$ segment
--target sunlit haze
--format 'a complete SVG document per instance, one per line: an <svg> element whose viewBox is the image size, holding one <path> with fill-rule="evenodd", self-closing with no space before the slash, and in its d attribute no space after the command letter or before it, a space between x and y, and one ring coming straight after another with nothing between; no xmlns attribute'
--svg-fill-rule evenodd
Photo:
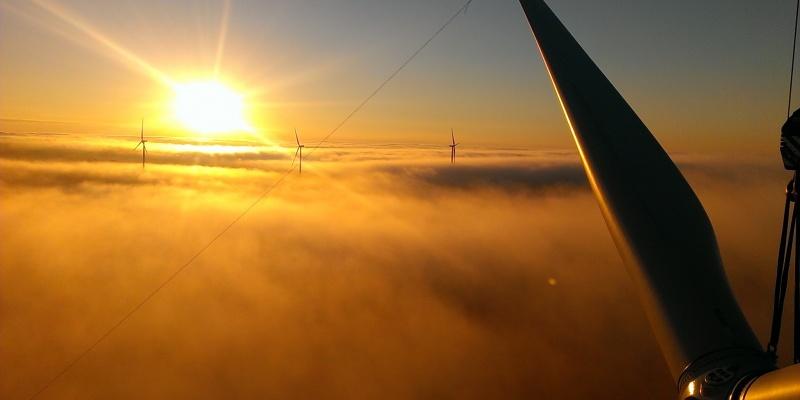
<svg viewBox="0 0 800 400"><path fill-rule="evenodd" d="M216 81L201 81L174 85L175 97L173 101L173 112L178 122L191 131L199 133L215 133L245 131L252 130L246 121L245 114L245 102L241 95L225 85Z"/></svg>
<svg viewBox="0 0 800 400"><path fill-rule="evenodd" d="M456 15L466 0L140 0L0 0L0 399L66 399L619 399L608 388L624 387L647 398L674 398L675 384L589 185L569 128L518 0L477 0ZM644 122L691 183L713 223L732 289L760 341L768 334L775 261L787 176L778 155L778 137L786 112L794 1L546 0ZM786 365L790 348L782 347L779 362ZM451 23L419 50L454 15ZM451 140L459 143L451 160Z"/></svg>

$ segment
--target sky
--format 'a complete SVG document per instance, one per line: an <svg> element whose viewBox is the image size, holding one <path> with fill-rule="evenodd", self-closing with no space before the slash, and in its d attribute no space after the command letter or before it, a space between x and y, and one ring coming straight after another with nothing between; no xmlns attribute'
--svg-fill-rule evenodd
<svg viewBox="0 0 800 400"><path fill-rule="evenodd" d="M38 0L34 2L3 0L0 16L0 88L0 130L14 132L65 132L107 135L135 133L140 117L145 117L154 134L172 135L181 130L168 120L171 89L153 77L153 70L180 82L212 78L216 64L220 79L248 94L250 116L259 136L278 143L290 142L292 128L300 129L310 140L321 138L463 4L459 1L237 1L111 2ZM777 128L785 117L792 30L792 2L706 1L608 1L551 1L551 6L669 150L732 152L743 149L764 154L773 151ZM341 140L363 142L436 143L452 126L473 143L557 148L571 146L565 125L520 6L513 0L477 1L336 136Z"/></svg>
<svg viewBox="0 0 800 400"><path fill-rule="evenodd" d="M0 371L0 398L29 398L101 337L105 338L41 393L41 399L98 398L567 398L619 399L618 387L653 399L674 396L675 386L587 182L567 126L519 5L511 0L477 0L324 144L320 142L464 3L460 1L102 1L0 0ZM777 155L778 130L785 117L793 15L793 2L552 1L550 5L664 145L700 198L714 226L730 283L747 319L762 342L767 338L786 173ZM241 99L241 118L208 132L195 126ZM215 79L220 83L213 109L192 101L204 97L184 88ZM297 172L294 128L305 144L302 175ZM137 145L142 117L148 154L145 169ZM451 127L460 143L452 166L448 146ZM178 105L204 108L181 118ZM788 363L788 346L783 342L780 363Z"/></svg>

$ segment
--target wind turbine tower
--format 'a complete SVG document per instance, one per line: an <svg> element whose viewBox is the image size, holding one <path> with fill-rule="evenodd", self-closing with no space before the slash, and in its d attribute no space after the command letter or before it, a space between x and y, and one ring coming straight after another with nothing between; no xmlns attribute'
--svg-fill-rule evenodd
<svg viewBox="0 0 800 400"><path fill-rule="evenodd" d="M298 134L296 128L295 130L295 135L296 139L297 147L294 158L292 164L293 165L299 154L299 172L301 175L302 171L302 150L305 146L300 142Z"/></svg>
<svg viewBox="0 0 800 400"><path fill-rule="evenodd" d="M137 150L141 145L142 149L142 165L143 169L145 167L146 155L146 144L147 140L144 139L143 134L143 118L141 121L140 136L140 140L134 149L135 150Z"/></svg>
<svg viewBox="0 0 800 400"><path fill-rule="evenodd" d="M451 129L451 138L452 142L449 146L451 149L451 164L454 164L456 155L456 148L459 143L456 143L454 136L454 132L452 128Z"/></svg>

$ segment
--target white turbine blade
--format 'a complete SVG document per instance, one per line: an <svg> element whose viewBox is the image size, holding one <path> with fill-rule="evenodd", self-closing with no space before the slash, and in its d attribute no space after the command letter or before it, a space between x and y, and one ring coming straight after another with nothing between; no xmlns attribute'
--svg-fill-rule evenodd
<svg viewBox="0 0 800 400"><path fill-rule="evenodd" d="M454 132L452 128L451 129L451 135L452 143L454 144L456 143L454 137Z"/></svg>
<svg viewBox="0 0 800 400"><path fill-rule="evenodd" d="M299 146L301 145L300 142L298 134L296 129L295 128L295 133L297 145Z"/></svg>
<svg viewBox="0 0 800 400"><path fill-rule="evenodd" d="M695 373L694 367L703 363L692 363L705 356L729 349L750 355L759 353L761 348L732 294L724 273L713 229L703 207L673 162L627 103L542 0L520 0L581 154L582 161L610 231L635 283L663 354L675 379Z"/></svg>
<svg viewBox="0 0 800 400"><path fill-rule="evenodd" d="M137 150L139 147L140 146L145 142L141 141L135 146L136 147L132 150Z"/></svg>

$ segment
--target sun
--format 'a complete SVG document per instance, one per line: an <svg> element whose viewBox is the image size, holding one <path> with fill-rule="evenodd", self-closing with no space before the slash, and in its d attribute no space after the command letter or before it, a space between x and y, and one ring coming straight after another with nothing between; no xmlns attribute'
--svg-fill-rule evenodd
<svg viewBox="0 0 800 400"><path fill-rule="evenodd" d="M252 129L245 116L245 104L243 96L219 81L199 81L177 84L173 85L174 97L172 105L174 116L181 125L194 132L206 134L232 132L251 131Z"/></svg>

